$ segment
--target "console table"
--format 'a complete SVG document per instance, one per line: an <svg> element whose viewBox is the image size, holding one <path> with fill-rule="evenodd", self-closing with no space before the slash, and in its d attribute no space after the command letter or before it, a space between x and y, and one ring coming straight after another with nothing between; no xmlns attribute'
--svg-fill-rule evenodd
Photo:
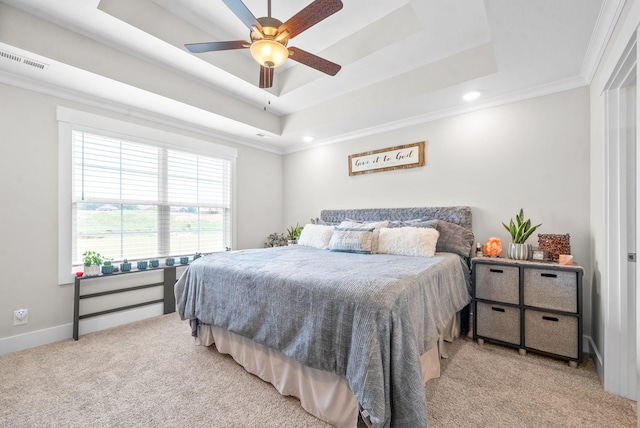
<svg viewBox="0 0 640 428"><path fill-rule="evenodd" d="M74 287L74 305L73 328L73 338L78 341L79 335L79 320L107 314L163 302L164 304L164 314L175 312L175 303L174 286L177 280L176 273L176 268L186 266L184 265L176 266L164 266L142 270L135 270L104 275L76 277ZM85 299L97 298L103 296L127 292L159 286L163 286L163 298L114 308L96 312L80 315L80 302ZM124 275L132 275L153 272L153 271L163 270L163 282L158 282L146 284L86 294L81 294L81 284L87 281L98 279L104 279L108 277L116 277Z"/></svg>

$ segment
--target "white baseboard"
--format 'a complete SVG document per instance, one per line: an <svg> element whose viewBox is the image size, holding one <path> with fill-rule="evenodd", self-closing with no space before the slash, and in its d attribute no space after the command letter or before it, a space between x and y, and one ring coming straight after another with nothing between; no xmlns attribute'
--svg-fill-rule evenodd
<svg viewBox="0 0 640 428"><path fill-rule="evenodd" d="M604 381L604 371L603 358L594 342L590 336L584 336L584 342L583 340L585 350L583 351L589 353L594 364L597 373L602 384Z"/></svg>
<svg viewBox="0 0 640 428"><path fill-rule="evenodd" d="M73 332L73 325L70 323L62 325L18 335L0 339L0 355L11 353L55 342L72 338ZM79 328L80 341L82 339L82 335L145 319L163 314L164 310L164 303L156 304L86 319L80 321Z"/></svg>
<svg viewBox="0 0 640 428"><path fill-rule="evenodd" d="M58 326L9 337L0 339L0 355L11 353L63 340L67 339L72 337L72 323Z"/></svg>

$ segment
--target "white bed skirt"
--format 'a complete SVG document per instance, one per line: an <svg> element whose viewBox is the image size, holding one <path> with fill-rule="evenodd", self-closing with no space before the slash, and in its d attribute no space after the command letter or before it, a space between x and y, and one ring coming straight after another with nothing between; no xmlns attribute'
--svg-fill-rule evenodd
<svg viewBox="0 0 640 428"><path fill-rule="evenodd" d="M230 355L249 372L272 384L281 394L297 397L307 412L328 423L340 428L356 428L358 419L359 407L356 399L345 380L336 374L308 367L274 349L257 343L244 337L215 326L200 324L198 328L197 345L209 346L215 343L218 351ZM446 357L443 340L451 341L459 335L459 315L452 319L440 338L439 344L420 356L423 382L440 376L440 357ZM363 418L366 422L368 418L363 414Z"/></svg>

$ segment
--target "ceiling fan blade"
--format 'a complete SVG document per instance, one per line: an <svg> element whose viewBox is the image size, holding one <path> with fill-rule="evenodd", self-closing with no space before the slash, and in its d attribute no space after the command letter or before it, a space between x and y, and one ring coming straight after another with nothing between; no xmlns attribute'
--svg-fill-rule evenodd
<svg viewBox="0 0 640 428"><path fill-rule="evenodd" d="M341 70L341 66L337 64L300 49L295 47L289 47L290 54L289 58L303 64L332 76L334 76Z"/></svg>
<svg viewBox="0 0 640 428"><path fill-rule="evenodd" d="M252 13L241 0L222 0L232 12L251 30L254 28L258 29L259 33L263 31L261 25Z"/></svg>
<svg viewBox="0 0 640 428"><path fill-rule="evenodd" d="M270 68L262 66L260 66L260 73L259 88L271 88L273 83L274 69L275 68Z"/></svg>
<svg viewBox="0 0 640 428"><path fill-rule="evenodd" d="M231 41L213 42L199 43L185 44L186 49L194 53L201 53L205 52L227 50L247 48L250 46L250 42L240 40L238 41Z"/></svg>
<svg viewBox="0 0 640 428"><path fill-rule="evenodd" d="M340 10L342 9L343 3L339 0L316 0L310 4L281 25L278 29L278 34L288 30L288 38L290 39Z"/></svg>

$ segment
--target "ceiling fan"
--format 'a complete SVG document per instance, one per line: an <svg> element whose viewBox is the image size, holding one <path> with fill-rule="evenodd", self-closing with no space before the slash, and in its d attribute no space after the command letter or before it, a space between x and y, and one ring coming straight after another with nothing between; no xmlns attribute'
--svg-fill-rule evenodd
<svg viewBox="0 0 640 428"><path fill-rule="evenodd" d="M271 0L268 0L268 17L256 18L241 0L222 0L227 6L250 30L250 42L244 40L185 44L186 48L191 52L196 53L249 48L253 57L260 65L260 71L259 88L271 88L273 81L274 69L285 62L289 58L334 77L342 66L295 47L287 47L287 41L340 10L344 6L340 0L315 0L284 23L271 17Z"/></svg>

